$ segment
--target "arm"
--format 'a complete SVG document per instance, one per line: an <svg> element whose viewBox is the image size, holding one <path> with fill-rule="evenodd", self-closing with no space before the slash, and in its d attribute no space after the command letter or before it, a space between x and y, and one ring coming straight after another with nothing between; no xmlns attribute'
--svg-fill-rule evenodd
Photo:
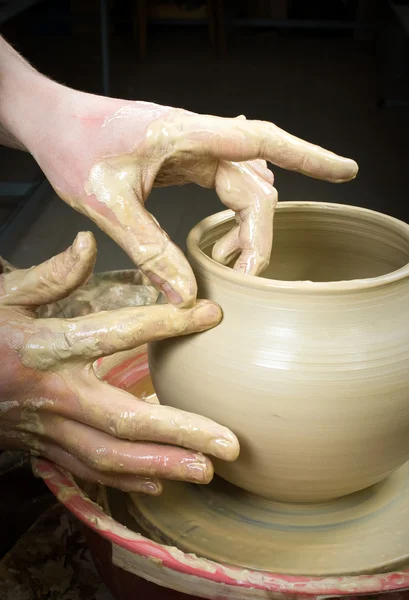
<svg viewBox="0 0 409 600"><path fill-rule="evenodd" d="M163 291L171 302L181 307L192 306L196 297L196 281L184 256L144 207L153 186L181 185L191 183L215 189L222 202L236 213L237 227L214 247L213 258L225 264L236 258L234 269L255 276L268 265L272 246L274 211L278 198L273 175L266 162L313 177L337 183L352 180L359 170L355 162L299 139L268 122L194 114L186 110L147 103L100 97L71 90L39 75L3 41L0 50L0 120L9 142L27 149L35 158L60 197L75 209L87 215L120 245L155 286Z"/></svg>
<svg viewBox="0 0 409 600"><path fill-rule="evenodd" d="M30 137L38 130L38 125L44 122L45 116L52 108L58 93L59 86L39 73L25 60L0 36L0 143L9 147L27 151Z"/></svg>

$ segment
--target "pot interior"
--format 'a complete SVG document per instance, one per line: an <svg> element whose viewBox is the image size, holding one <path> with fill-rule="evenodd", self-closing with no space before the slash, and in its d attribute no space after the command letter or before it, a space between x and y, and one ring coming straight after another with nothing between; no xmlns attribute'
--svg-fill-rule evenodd
<svg viewBox="0 0 409 600"><path fill-rule="evenodd" d="M349 207L333 208L329 205L309 204L292 204L286 207L285 203L280 205L274 218L274 240L270 264L262 274L263 278L285 281L306 281L319 282L342 281L379 277L400 269L409 263L409 226L380 214L364 210L360 211ZM209 231L203 236L200 245L203 251L210 257L215 242L235 225L234 220L228 220ZM229 266L234 266L234 258Z"/></svg>

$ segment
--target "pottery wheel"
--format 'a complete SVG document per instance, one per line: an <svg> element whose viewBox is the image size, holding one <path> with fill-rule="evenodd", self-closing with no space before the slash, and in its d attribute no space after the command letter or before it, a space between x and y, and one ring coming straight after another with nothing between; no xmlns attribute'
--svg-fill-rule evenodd
<svg viewBox="0 0 409 600"><path fill-rule="evenodd" d="M271 502L256 498L217 477L208 487L177 482L164 482L164 494L159 497L129 494L128 509L134 519L155 541L177 547L182 551L234 566L284 574L320 576L382 572L400 569L409 558L409 465L406 464L386 480L368 489L334 501L317 505L295 505Z"/></svg>

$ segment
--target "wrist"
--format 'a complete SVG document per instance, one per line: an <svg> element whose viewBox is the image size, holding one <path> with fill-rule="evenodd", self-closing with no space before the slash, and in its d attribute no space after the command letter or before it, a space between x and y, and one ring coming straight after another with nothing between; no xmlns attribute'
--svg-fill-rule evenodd
<svg viewBox="0 0 409 600"><path fill-rule="evenodd" d="M47 135L48 125L52 112L58 104L61 86L39 73L0 37L0 143L16 148L35 153L36 144Z"/></svg>

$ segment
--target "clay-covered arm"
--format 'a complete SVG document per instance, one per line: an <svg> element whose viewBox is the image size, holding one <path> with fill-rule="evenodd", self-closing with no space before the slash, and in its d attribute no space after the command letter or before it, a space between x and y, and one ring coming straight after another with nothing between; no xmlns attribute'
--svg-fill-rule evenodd
<svg viewBox="0 0 409 600"><path fill-rule="evenodd" d="M245 116L223 118L155 104L100 97L72 90L40 76L2 40L0 48L0 122L5 132L2 137L7 143L26 148L35 158L58 194L75 209L89 216L121 246L157 288L165 292L169 301L182 307L191 306L196 298L196 282L187 260L146 209L145 204L153 187L191 183L215 189L222 202L236 213L237 227L214 247L213 257L224 264L236 258L234 268L247 274L259 274L268 263L272 247L274 209L278 200L272 172L267 168L267 162L317 178L334 182L349 181L356 176L358 168L355 162L299 139L268 122L246 120Z"/></svg>

